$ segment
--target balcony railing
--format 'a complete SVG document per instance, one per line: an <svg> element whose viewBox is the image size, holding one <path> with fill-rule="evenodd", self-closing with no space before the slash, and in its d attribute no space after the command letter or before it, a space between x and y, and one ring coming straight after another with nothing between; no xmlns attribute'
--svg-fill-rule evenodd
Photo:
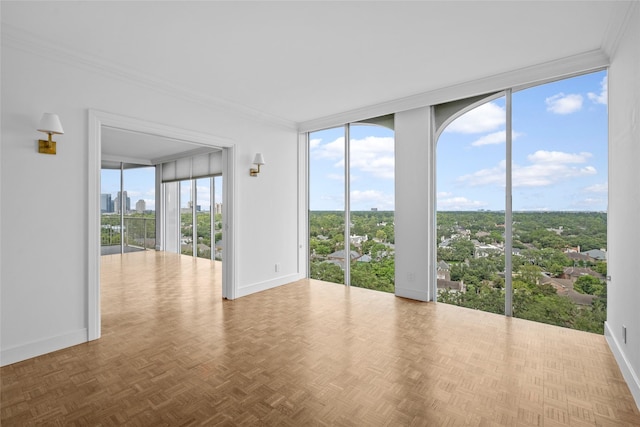
<svg viewBox="0 0 640 427"><path fill-rule="evenodd" d="M120 217L116 215L102 215L101 220L101 246L113 246L120 245L123 241L125 247L130 247L143 250L155 248L156 238L156 233L155 218L135 217L124 216L124 226L121 234Z"/></svg>

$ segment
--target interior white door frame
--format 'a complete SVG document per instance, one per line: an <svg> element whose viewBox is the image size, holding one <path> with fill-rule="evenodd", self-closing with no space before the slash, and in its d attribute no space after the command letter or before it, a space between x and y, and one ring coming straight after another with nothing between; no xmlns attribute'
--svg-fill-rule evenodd
<svg viewBox="0 0 640 427"><path fill-rule="evenodd" d="M208 147L217 147L222 149L223 192L225 199L223 205L223 245L225 252L222 263L222 297L233 300L237 292L237 284L235 266L235 235L234 231L235 199L234 195L235 185L234 173L235 151L235 144L233 140L213 135L183 129L97 110L88 109L88 201L87 284L87 325L89 341L101 338L100 287L100 202L101 184L100 180L101 166L101 131L103 126L160 136L182 141L186 143Z"/></svg>

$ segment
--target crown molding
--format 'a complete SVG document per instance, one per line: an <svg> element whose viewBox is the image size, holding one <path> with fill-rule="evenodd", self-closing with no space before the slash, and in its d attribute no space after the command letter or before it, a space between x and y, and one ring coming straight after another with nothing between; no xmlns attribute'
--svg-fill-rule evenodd
<svg viewBox="0 0 640 427"><path fill-rule="evenodd" d="M2 22L2 45L44 58L122 81L179 99L200 105L212 110L230 112L248 119L269 125L289 129L297 130L297 122L278 117L238 103L221 98L210 96L148 74L136 71L86 52L80 52L50 41L15 26Z"/></svg>
<svg viewBox="0 0 640 427"><path fill-rule="evenodd" d="M519 90L539 84L605 68L609 65L610 61L608 56L600 49L587 52L482 78L397 99L312 120L299 123L298 132L310 132L381 116L409 110L503 90L510 88Z"/></svg>
<svg viewBox="0 0 640 427"><path fill-rule="evenodd" d="M631 18L634 14L635 10L640 6L638 1L619 1L614 3L616 8L610 20L606 29L602 45L602 50L607 53L612 58L615 54L626 30L631 25Z"/></svg>

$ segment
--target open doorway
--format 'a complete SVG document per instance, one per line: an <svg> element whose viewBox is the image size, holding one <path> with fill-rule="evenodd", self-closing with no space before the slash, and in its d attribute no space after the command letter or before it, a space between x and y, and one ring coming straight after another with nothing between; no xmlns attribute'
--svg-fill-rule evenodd
<svg viewBox="0 0 640 427"><path fill-rule="evenodd" d="M104 161L153 166L175 162L178 169L178 160L215 152L219 153L220 173L225 179L220 183L225 199L220 205L220 230L225 230L221 237L220 245L226 249L222 262L222 297L233 300L236 291L233 250L234 246L234 228L233 161L235 153L233 140L196 132L94 110L89 110L88 187L90 204L88 210L89 241L88 246L88 289L87 293L88 333L88 340L98 339L101 333L100 304L101 202L101 172ZM154 205L156 215L155 222L155 249L162 249L168 235L162 226L163 221L161 192L163 183L169 180L162 173L162 169L156 167L155 191L157 204Z"/></svg>

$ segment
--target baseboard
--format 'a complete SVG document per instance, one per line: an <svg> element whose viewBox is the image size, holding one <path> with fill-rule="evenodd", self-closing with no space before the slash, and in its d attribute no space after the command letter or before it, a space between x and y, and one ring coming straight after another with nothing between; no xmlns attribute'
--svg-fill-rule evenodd
<svg viewBox="0 0 640 427"><path fill-rule="evenodd" d="M626 357L618 341L610 329L609 324L605 321L605 337L622 373L625 380L633 396L637 406L640 408L640 382L638 376Z"/></svg>
<svg viewBox="0 0 640 427"><path fill-rule="evenodd" d="M395 289L395 295L399 297L422 301L429 301L429 295L427 291L420 291L409 289L404 288L400 288L396 286Z"/></svg>
<svg viewBox="0 0 640 427"><path fill-rule="evenodd" d="M254 293L259 292L273 288L293 282L304 278L305 276L298 273L292 274L265 281L241 287L237 290L236 298L246 296Z"/></svg>
<svg viewBox="0 0 640 427"><path fill-rule="evenodd" d="M16 346L0 351L0 366L5 366L55 351L83 343L87 341L87 329L83 328L75 331L41 340L30 342L22 345Z"/></svg>

